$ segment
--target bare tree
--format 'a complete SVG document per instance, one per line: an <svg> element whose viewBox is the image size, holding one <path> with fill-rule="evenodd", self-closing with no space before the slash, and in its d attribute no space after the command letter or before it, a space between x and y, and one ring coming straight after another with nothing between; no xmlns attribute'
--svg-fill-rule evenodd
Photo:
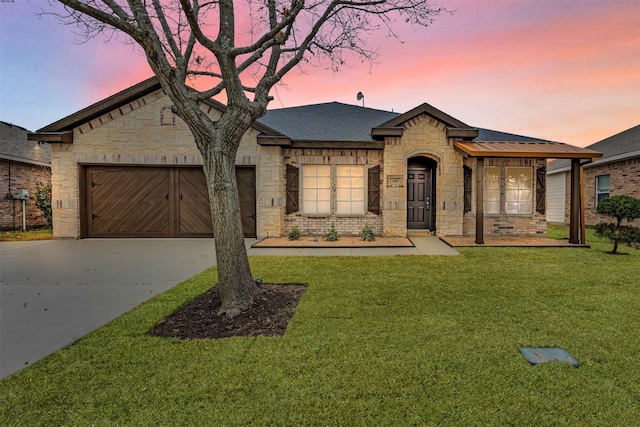
<svg viewBox="0 0 640 427"><path fill-rule="evenodd" d="M265 114L271 97L268 93L290 70L304 61L316 65L329 66L336 71L353 56L369 61L375 61L376 51L368 46L365 38L377 30L386 31L390 37L397 37L392 27L398 21L419 27L430 25L434 18L445 10L425 0L287 0L130 0L51 0L63 4L67 13L65 21L76 25L84 31L87 38L106 33L125 33L129 40L142 47L150 66L173 103L175 112L188 126L202 155L210 199L217 258L219 284L223 305L218 314L232 317L251 305L256 291L249 264L243 238L235 173L235 158L242 136L256 120ZM200 107L200 102L224 92L228 105L219 120L213 122ZM197 76L199 88L206 82L206 90L195 90L189 83ZM248 21L247 28L235 28L239 20Z"/></svg>

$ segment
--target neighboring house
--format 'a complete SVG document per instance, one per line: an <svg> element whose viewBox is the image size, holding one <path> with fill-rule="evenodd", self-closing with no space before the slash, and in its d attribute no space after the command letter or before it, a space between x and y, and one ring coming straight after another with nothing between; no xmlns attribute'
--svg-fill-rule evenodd
<svg viewBox="0 0 640 427"><path fill-rule="evenodd" d="M616 195L629 195L640 199L640 125L634 127L595 143L585 148L604 153L603 157L584 165L585 219L586 225L594 225L602 221L611 222L611 218L596 214L597 203L604 198ZM547 174L547 221L552 222L564 223L568 221L569 214L568 205L569 196L568 185L570 164L565 160L556 160L549 163ZM636 220L634 225L640 225L640 220Z"/></svg>
<svg viewBox="0 0 640 427"><path fill-rule="evenodd" d="M342 235L356 235L368 223L378 235L396 236L428 232L441 236L475 235L479 243L485 235L540 235L545 232L544 179L547 158L595 159L600 153L568 145L471 127L425 103L403 114L332 102L270 111L246 132L236 157L242 221L246 237L284 236L297 224L303 234L322 234L333 224ZM53 144L53 188L54 236L58 238L104 237L169 237L210 236L212 231L201 156L186 125L172 113L171 102L154 77L43 128L29 138ZM215 121L226 107L213 99L203 103L201 108ZM574 244L583 242L575 220L572 227ZM574 203L577 219L581 203Z"/></svg>
<svg viewBox="0 0 640 427"><path fill-rule="evenodd" d="M25 221L27 229L37 228L47 225L42 213L36 206L34 196L37 183L45 184L51 182L51 146L26 139L29 131L21 127L0 121L0 174L2 178L0 182L0 230L18 230L23 228L23 202L19 199L21 190L27 190L29 195L25 201Z"/></svg>

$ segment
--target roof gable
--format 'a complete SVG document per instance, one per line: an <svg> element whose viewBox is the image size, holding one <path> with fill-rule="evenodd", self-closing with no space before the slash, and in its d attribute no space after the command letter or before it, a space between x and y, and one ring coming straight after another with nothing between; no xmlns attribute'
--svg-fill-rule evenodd
<svg viewBox="0 0 640 427"><path fill-rule="evenodd" d="M74 129L109 112L117 109L156 91L163 90L158 77L154 76L104 99L64 118L42 128L37 131L38 134L59 134L72 131ZM202 103L223 113L226 109L226 106L220 102L213 99L208 99ZM260 132L271 135L277 135L277 133L271 129L258 123L253 126Z"/></svg>
<svg viewBox="0 0 640 427"><path fill-rule="evenodd" d="M468 125L439 110L436 108L426 103L420 105L405 113L399 115L388 121L377 126L383 128L400 126L404 123L420 115L425 114L443 123L445 126L453 128L471 128Z"/></svg>

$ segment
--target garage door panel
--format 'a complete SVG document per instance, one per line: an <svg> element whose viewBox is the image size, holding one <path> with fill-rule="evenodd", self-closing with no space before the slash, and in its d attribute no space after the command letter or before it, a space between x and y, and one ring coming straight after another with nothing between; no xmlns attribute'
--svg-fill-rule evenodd
<svg viewBox="0 0 640 427"><path fill-rule="evenodd" d="M192 169L190 170L179 170L179 231L180 235L202 235L213 236L212 220L210 213L210 206L205 176L201 169Z"/></svg>
<svg viewBox="0 0 640 427"><path fill-rule="evenodd" d="M205 177L201 168L151 168L129 167L94 167L86 168L85 195L86 206L83 213L87 230L82 234L88 237L209 237L213 235L210 207ZM237 171L244 236L256 237L256 215L255 168L241 167Z"/></svg>
<svg viewBox="0 0 640 427"><path fill-rule="evenodd" d="M143 236L152 235L161 236L170 234L170 211L169 190L170 180L169 171L160 169L117 169L111 170L90 170L87 182L89 195L89 216L88 220L90 237L111 236Z"/></svg>

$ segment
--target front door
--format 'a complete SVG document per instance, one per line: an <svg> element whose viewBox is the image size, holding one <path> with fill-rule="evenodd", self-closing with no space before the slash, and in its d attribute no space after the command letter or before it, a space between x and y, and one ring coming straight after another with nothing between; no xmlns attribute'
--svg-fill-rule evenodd
<svg viewBox="0 0 640 427"><path fill-rule="evenodd" d="M432 169L425 166L409 166L407 177L407 229L421 229L432 230L433 221L432 218L433 209L432 180Z"/></svg>

